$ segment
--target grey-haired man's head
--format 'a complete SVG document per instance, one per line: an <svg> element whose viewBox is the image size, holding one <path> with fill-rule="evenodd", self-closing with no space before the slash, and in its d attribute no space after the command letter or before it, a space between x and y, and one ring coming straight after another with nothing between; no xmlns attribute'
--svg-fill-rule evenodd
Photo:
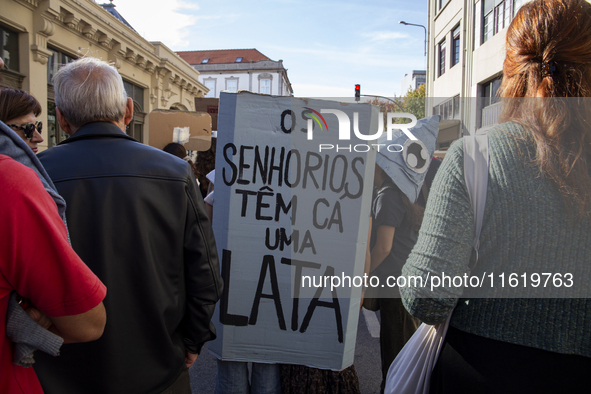
<svg viewBox="0 0 591 394"><path fill-rule="evenodd" d="M64 120L68 124L65 129L67 133L69 128L72 133L85 124L98 121L106 121L125 126L128 113L133 107L128 98L123 85L123 80L115 67L99 59L91 57L85 57L70 63L62 67L53 77L56 105L59 112L58 118L61 114L60 126Z"/></svg>

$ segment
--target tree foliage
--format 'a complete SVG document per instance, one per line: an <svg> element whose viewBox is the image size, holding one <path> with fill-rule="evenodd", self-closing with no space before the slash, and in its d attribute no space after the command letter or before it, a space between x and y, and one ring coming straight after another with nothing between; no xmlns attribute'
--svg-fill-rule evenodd
<svg viewBox="0 0 591 394"><path fill-rule="evenodd" d="M401 97L396 97L393 99L396 103L384 99L376 98L371 101L371 104L378 105L380 108L380 112L384 112L384 120L386 125L386 113L391 112L403 112L413 114L418 119L425 118L425 107L426 85L422 85L415 90L409 88L405 96ZM410 123L410 120L406 118L395 118L394 123Z"/></svg>
<svg viewBox="0 0 591 394"><path fill-rule="evenodd" d="M410 113L416 116L417 119L421 119L425 117L425 105L426 89L426 85L422 84L419 88L415 90L409 89L407 93L404 98L404 103L403 107L407 113Z"/></svg>

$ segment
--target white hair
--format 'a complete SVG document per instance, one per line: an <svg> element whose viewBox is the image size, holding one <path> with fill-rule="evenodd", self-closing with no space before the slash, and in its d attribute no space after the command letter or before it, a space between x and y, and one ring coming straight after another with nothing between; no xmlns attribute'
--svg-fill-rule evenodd
<svg viewBox="0 0 591 394"><path fill-rule="evenodd" d="M122 119L125 115L127 100L127 95L123 85L123 81L116 68L101 60L91 57L84 57L62 67L53 77L56 105L65 119L74 127L79 127L87 123L103 120L116 122Z"/></svg>

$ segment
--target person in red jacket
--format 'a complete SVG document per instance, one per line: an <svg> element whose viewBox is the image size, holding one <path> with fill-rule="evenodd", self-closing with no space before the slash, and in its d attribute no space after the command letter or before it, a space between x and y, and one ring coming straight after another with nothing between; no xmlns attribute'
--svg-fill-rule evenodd
<svg viewBox="0 0 591 394"><path fill-rule="evenodd" d="M0 229L0 392L8 394L19 393L35 394L43 392L33 368L24 368L13 364L14 344L6 335L6 324L10 293L14 291L29 300L35 308L31 310L31 316L45 323L44 327L63 338L65 343L93 341L101 336L106 322L105 310L102 301L106 294L106 288L82 261L70 246L65 225L60 217L55 202L44 188L37 172L6 155L25 157L33 154L17 134L0 121Z"/></svg>

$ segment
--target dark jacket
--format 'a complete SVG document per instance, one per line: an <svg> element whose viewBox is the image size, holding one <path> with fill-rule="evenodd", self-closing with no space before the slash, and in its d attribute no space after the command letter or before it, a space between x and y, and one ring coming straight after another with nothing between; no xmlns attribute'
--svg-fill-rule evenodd
<svg viewBox="0 0 591 394"><path fill-rule="evenodd" d="M60 358L40 357L34 367L46 393L126 393L159 393L171 385L183 370L185 348L194 353L199 352L203 344L216 336L211 317L222 290L218 259L213 233L194 176L188 163L172 155L142 144L122 132L116 125L106 122L95 122L83 126L68 140L38 155L67 205L66 212L73 248L108 288L104 302L107 313L107 323L103 336L95 342L63 346Z"/></svg>

